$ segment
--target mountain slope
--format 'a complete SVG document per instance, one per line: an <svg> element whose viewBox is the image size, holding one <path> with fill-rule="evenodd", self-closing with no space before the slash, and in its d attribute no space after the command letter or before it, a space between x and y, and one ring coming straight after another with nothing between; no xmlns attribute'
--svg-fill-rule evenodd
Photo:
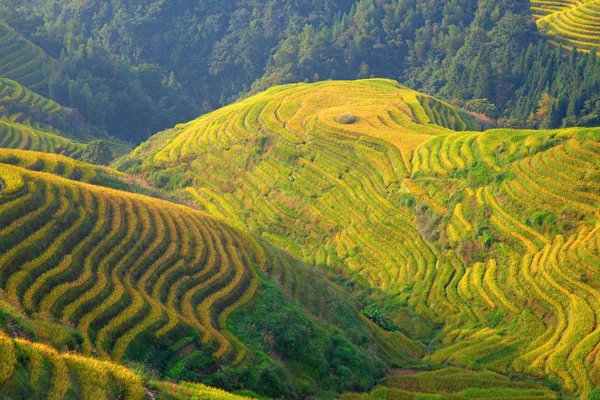
<svg viewBox="0 0 600 400"><path fill-rule="evenodd" d="M253 296L258 280L251 263L264 264L264 256L230 228L188 208L141 196L83 184L10 165L3 164L0 173L5 183L2 200L2 268L0 280L10 302L21 305L27 311L75 324L84 337L83 350L89 353L93 349L116 360L123 358L130 344L145 333L154 332L158 340L171 337L173 343L187 336L187 331L193 328L205 344L211 344L216 357L227 355L241 360L245 353L225 330L226 316ZM35 208L33 213L24 212Z"/></svg>
<svg viewBox="0 0 600 400"><path fill-rule="evenodd" d="M399 328L411 337L432 338L420 324L413 324L399 305L410 305L422 316L444 327L430 345L427 360L512 374L516 372L556 380L568 390L585 397L597 392L600 376L597 354L600 347L600 280L595 267L600 261L598 249L600 192L599 130L572 128L554 131L494 130L483 132L457 132L431 123L422 96L390 81L371 80L352 82L329 82L311 85L290 85L276 88L155 136L120 163L124 167L175 193L190 193L205 210L240 224L312 264L328 266L339 275L351 277L376 302L393 315ZM442 102L437 111L455 128L460 114Z"/></svg>
<svg viewBox="0 0 600 400"><path fill-rule="evenodd" d="M538 18L537 23L540 28L546 31L552 38L551 42L555 44L566 48L570 50L577 50L587 52L591 51L593 48L597 49L600 45L600 3L596 0L574 1L565 0L558 1L532 0L532 12Z"/></svg>
<svg viewBox="0 0 600 400"><path fill-rule="evenodd" d="M22 37L11 27L0 20L0 77L11 79L17 81L33 90L41 89L45 91L45 85L48 79L49 66L55 61L45 54L41 49Z"/></svg>
<svg viewBox="0 0 600 400"><path fill-rule="evenodd" d="M248 389L274 397L297 397L299 392L309 395L325 391L328 397L349 389L368 390L389 367L420 366L425 346L400 333L385 332L358 313L358 303L297 259L255 237L227 218L210 216L186 206L136 193L161 196L156 190L112 169L91 166L63 156L0 148L0 296L14 307L22 310L37 324L51 323L55 330L71 332L70 348L108 360L143 364L165 379L208 382L232 390ZM60 349L60 335L40 334L41 340Z"/></svg>
<svg viewBox="0 0 600 400"><path fill-rule="evenodd" d="M208 209L215 208L229 218L245 222L253 230L258 229L270 240L289 251L312 261L338 267L349 265L354 274L378 287L398 286L397 275L408 276L426 270L426 265L434 260L432 250L423 242L406 241L400 256L394 243L403 238L414 237L417 233L405 213L398 213L394 204L402 200L397 196L406 189L405 178L409 178L410 156L419 144L436 135L451 132L445 128L431 124L416 92L401 87L390 80L294 85L274 88L261 95L225 108L189 124L177 127L176 133L159 135L135 151L133 157L144 162L152 180L163 187L171 166L178 171L193 197ZM344 125L334 120L347 111L352 112L357 122ZM389 189L396 193L396 199L381 195ZM364 266L378 265L384 273ZM359 239L359 232L366 234L369 238ZM449 115L456 111L444 105Z"/></svg>
<svg viewBox="0 0 600 400"><path fill-rule="evenodd" d="M32 127L30 123L26 125L19 122L27 122L27 120L22 121L22 115L14 114L10 119L6 117L0 117L0 146L3 148L10 148L39 151L60 154L76 158L80 156L85 146L62 136Z"/></svg>
<svg viewBox="0 0 600 400"><path fill-rule="evenodd" d="M164 382L150 382L151 390L145 388L142 377L134 372L117 364L67 353L61 353L49 346L19 338L11 338L0 330L0 354L2 358L0 369L0 394L5 398L43 398L60 400L65 398L96 399L110 399L119 398L131 400L140 400L149 398L148 393L152 393L152 399L178 399L249 400L251 397L239 396L199 384L187 383L176 384Z"/></svg>
<svg viewBox="0 0 600 400"><path fill-rule="evenodd" d="M90 125L85 123L78 111L63 107L58 103L35 92L15 81L5 78L0 78L0 148L14 148L60 154L79 159L85 147L83 143L96 139L97 129ZM116 154L123 154L131 150L129 145L109 139L109 143ZM101 137L108 137L100 133Z"/></svg>
<svg viewBox="0 0 600 400"><path fill-rule="evenodd" d="M24 86L15 81L4 78L0 78L0 104L5 105L9 104L13 102L28 108L34 108L47 115L51 115L61 109L61 106L53 101L42 96L28 89Z"/></svg>

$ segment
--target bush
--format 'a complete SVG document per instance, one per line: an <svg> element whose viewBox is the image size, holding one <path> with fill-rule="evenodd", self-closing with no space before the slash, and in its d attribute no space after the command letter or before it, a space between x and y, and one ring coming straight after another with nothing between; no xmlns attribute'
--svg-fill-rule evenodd
<svg viewBox="0 0 600 400"><path fill-rule="evenodd" d="M83 161L91 164L104 165L108 165L112 161L114 157L109 145L105 141L99 140L95 140L88 143L82 154L81 159Z"/></svg>
<svg viewBox="0 0 600 400"><path fill-rule="evenodd" d="M347 112L343 114L342 114L335 119L336 121L337 122L341 124L354 124L352 123L356 122L356 118L351 112Z"/></svg>

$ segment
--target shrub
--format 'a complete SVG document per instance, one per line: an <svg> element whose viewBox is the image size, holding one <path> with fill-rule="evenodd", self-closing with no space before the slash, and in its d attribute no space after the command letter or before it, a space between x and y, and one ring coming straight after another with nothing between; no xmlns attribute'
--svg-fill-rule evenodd
<svg viewBox="0 0 600 400"><path fill-rule="evenodd" d="M344 124L352 124L356 122L356 118L351 112L347 112L342 114L335 119L337 123Z"/></svg>
<svg viewBox="0 0 600 400"><path fill-rule="evenodd" d="M103 165L107 165L111 162L114 157L112 152L109 146L105 141L99 140L95 140L88 143L81 156L81 160L92 164Z"/></svg>

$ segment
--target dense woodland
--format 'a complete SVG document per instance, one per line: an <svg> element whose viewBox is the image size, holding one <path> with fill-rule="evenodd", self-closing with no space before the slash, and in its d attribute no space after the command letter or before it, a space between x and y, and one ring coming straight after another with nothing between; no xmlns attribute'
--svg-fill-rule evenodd
<svg viewBox="0 0 600 400"><path fill-rule="evenodd" d="M541 40L526 0L392 0L359 0L297 1L251 0L221 2L205 1L200 2L149 0L134 2L121 0L78 2L27 0L9 0L0 5L0 16L43 48L46 52L62 61L52 74L48 90L49 96L65 105L77 108L88 122L117 137L132 142L139 142L157 131L233 101L240 96L281 83L371 77L390 77L418 90L444 98L465 109L494 119L502 126L543 128L579 125L597 125L600 121L600 61L594 54L574 53L568 54Z"/></svg>

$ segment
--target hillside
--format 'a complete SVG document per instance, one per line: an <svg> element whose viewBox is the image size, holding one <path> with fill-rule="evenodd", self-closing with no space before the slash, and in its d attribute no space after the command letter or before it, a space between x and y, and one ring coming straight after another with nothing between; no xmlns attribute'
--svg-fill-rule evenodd
<svg viewBox="0 0 600 400"><path fill-rule="evenodd" d="M42 96L41 96L15 81L4 78L0 78L0 104L6 107L8 105L15 103L24 107L38 110L48 117L60 110L61 106L53 101Z"/></svg>
<svg viewBox="0 0 600 400"><path fill-rule="evenodd" d="M0 77L11 79L17 81L33 90L39 90L46 91L50 65L55 61L48 56L41 49L22 37L11 27L0 20Z"/></svg>
<svg viewBox="0 0 600 400"><path fill-rule="evenodd" d="M114 136L138 144L157 132L276 85L300 82L361 79L374 77L394 79L418 91L429 94L497 121L499 126L529 129L600 125L600 58L589 53L597 39L597 1L545 0L311 0L295 2L237 0L202 3L180 1L144 0L143 6L122 0L76 2L61 0L7 0L0 8L0 17L61 62L49 83L52 98L65 106L72 107ZM569 48L578 47L582 52L557 51L557 44Z"/></svg>
<svg viewBox="0 0 600 400"><path fill-rule="evenodd" d="M249 264L258 257L248 244L224 226L216 225L201 214L169 203L78 183L13 166L2 165L2 174L5 183L2 225L3 249L1 281L10 302L21 305L26 310L74 323L84 338L83 349L90 353L93 347L102 355L110 355L117 360L122 359L130 343L153 327L159 338L174 338L173 343L185 337L187 329L194 327L205 343L213 342L215 354L237 356L239 351L226 336L218 326L215 309L223 309L227 315L250 298L256 288L257 276ZM223 242L214 243L211 238L202 236L214 229L222 236ZM93 330L94 335L90 338L90 326L110 315L110 321ZM196 294L203 290L215 293L202 301L194 300ZM212 270L219 272L207 280L201 279ZM135 233L144 231L145 235L132 242ZM183 231L194 231L195 235L183 235ZM29 214L22 211L33 208L37 211ZM185 240L178 244L176 236ZM21 228L27 221L27 231ZM97 269L95 260L101 260ZM172 291L181 287L181 293ZM76 272L81 264L83 270ZM40 249L39 254L31 249Z"/></svg>
<svg viewBox="0 0 600 400"><path fill-rule="evenodd" d="M552 42L567 49L589 52L593 49L597 50L600 45L600 2L595 0L579 1L556 1L532 0L532 12L538 18L537 23L540 28L548 33L552 38Z"/></svg>
<svg viewBox="0 0 600 400"><path fill-rule="evenodd" d="M16 81L0 77L0 147L5 148L11 148L46 152L65 155L76 158L80 157L86 145L74 140L74 133L62 132L59 128L70 130L71 124L67 123L70 113L55 102L34 92ZM75 120L73 124L79 124Z"/></svg>
<svg viewBox="0 0 600 400"><path fill-rule="evenodd" d="M116 140L99 132L91 125L85 123L78 111L64 107L54 101L35 92L15 81L0 77L0 147L5 148L13 148L59 154L78 159L83 156L86 148L86 143L96 139L95 134L100 134L109 145L114 153L121 155L130 151L130 145Z"/></svg>
<svg viewBox="0 0 600 400"><path fill-rule="evenodd" d="M73 141L69 139L47 131L32 127L30 122L18 114L14 114L10 118L4 117L0 117L0 145L4 148L12 148L46 152L60 154L74 157L78 157L84 149L85 145Z"/></svg>
<svg viewBox="0 0 600 400"><path fill-rule="evenodd" d="M185 383L176 384L156 381L144 382L142 376L120 365L91 358L79 356L72 353L62 353L49 346L20 338L11 338L0 331L0 353L2 360L0 367L0 394L5 398L45 398L58 400L67 398L88 399L107 399L121 398L131 400L147 399L150 392L155 399L185 400L191 399L236 400L250 400L250 397L234 395L218 389L199 384Z"/></svg>
<svg viewBox="0 0 600 400"><path fill-rule="evenodd" d="M4 399L108 399L120 398L130 400L154 399L167 400L250 400L254 397L229 393L222 390L197 383L183 382L176 383L158 380L156 376L139 365L132 369L112 362L74 353L82 338L71 328L39 317L29 318L21 311L0 298L0 396ZM86 172L87 178L92 178L93 172L90 167Z"/></svg>
<svg viewBox="0 0 600 400"><path fill-rule="evenodd" d="M40 340L60 349L67 343L69 348L110 361L144 364L162 379L211 382L233 390L250 389L272 397L297 397L299 393L331 392L327 396L353 389L367 390L385 373L387 367L419 366L424 346L400 333L385 332L359 314L356 302L321 277L318 272L220 216L213 217L184 205L139 194L161 195L115 170L91 166L63 156L0 148L0 253L0 294L11 306L24 311L36 324L52 323L52 330L36 331Z"/></svg>
<svg viewBox="0 0 600 400"><path fill-rule="evenodd" d="M117 138L123 141L131 142L144 140L153 132L198 115L199 109L193 100L181 93L181 87L174 77L169 81L169 73L154 65L143 65L133 66L106 53L93 41L84 40L82 36L61 33L61 37L67 41L61 46L55 46L37 33L17 28L17 17L0 15L0 103L12 114L24 114L24 118L31 118L32 123L44 126L43 131L58 131L72 139L87 141L97 138ZM28 7L33 6L33 2L14 4L10 1L0 4L0 14L7 10L24 11ZM32 17L42 9L35 5L35 11L25 13ZM121 155L131 149L117 150Z"/></svg>
<svg viewBox="0 0 600 400"><path fill-rule="evenodd" d="M522 374L551 380L553 385L584 398L597 394L600 372L597 356L600 340L599 314L600 282L596 269L600 262L598 229L600 136L598 129L456 131L469 127L469 121L453 108L387 80L352 81L280 86L154 136L120 163L122 169L141 175L164 190L189 196L206 211L239 225L310 264L327 266L333 276L350 278L349 289L387 312L402 333L429 343L426 360L507 374ZM443 327L437 336L431 331L435 325ZM424 322L409 313L412 308Z"/></svg>

